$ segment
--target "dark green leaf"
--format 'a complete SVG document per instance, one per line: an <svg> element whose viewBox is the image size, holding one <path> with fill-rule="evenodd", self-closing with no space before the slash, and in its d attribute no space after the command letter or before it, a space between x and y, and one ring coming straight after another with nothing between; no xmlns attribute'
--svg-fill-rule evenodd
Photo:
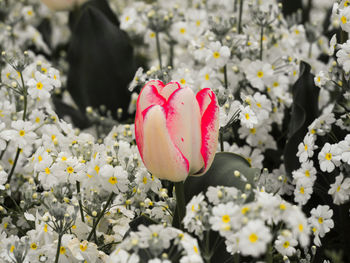
<svg viewBox="0 0 350 263"><path fill-rule="evenodd" d="M308 130L308 126L318 117L319 113L318 106L319 88L314 83L314 75L310 73L311 66L304 62L301 62L300 69L300 77L294 85L292 89L293 97L293 104L287 142L284 151L284 162L287 174L291 176L292 171L296 169L300 166L298 158L296 155L299 143L302 142Z"/></svg>
<svg viewBox="0 0 350 263"><path fill-rule="evenodd" d="M70 67L68 75L67 87L73 98L81 111L84 112L87 106L91 106L97 108L101 105L105 105L115 117L117 108L123 108L123 114L124 120L127 116L127 110L130 99L130 93L127 88L128 84L132 79L135 72L133 53L133 49L126 33L119 28L119 23L117 19L113 14L105 0L88 1L83 7L70 16L71 21L72 35L68 52L68 60Z"/></svg>
<svg viewBox="0 0 350 263"><path fill-rule="evenodd" d="M246 159L239 155L233 153L225 152L216 153L214 160L211 166L207 172L203 175L199 177L189 176L185 182L185 199L187 204L195 194L196 196L201 192L205 193L209 186L233 186L239 189L244 190L246 184L248 183L254 186L254 177L260 173L260 170L255 168L251 168L249 163ZM234 172L236 170L246 177L247 181L246 183L239 177L234 176Z"/></svg>

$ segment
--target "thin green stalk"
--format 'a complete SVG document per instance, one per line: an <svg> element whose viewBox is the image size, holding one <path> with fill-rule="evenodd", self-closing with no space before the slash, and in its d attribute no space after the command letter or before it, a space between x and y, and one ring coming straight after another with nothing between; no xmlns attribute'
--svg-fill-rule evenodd
<svg viewBox="0 0 350 263"><path fill-rule="evenodd" d="M313 43L311 41L310 43L308 53L308 58L311 58L312 56L312 47Z"/></svg>
<svg viewBox="0 0 350 263"><path fill-rule="evenodd" d="M7 180L7 183L10 183L12 176L15 170L15 168L17 164L18 158L19 160L19 156L21 149L19 148L17 148L17 151L15 157L14 162L13 164Z"/></svg>
<svg viewBox="0 0 350 263"><path fill-rule="evenodd" d="M260 52L259 56L261 61L262 61L263 55L263 45L264 31L264 27L262 24L260 34Z"/></svg>
<svg viewBox="0 0 350 263"><path fill-rule="evenodd" d="M21 71L20 74L22 85L24 100L24 107L23 112L22 119L24 122L26 118L27 108L27 90L24 81L23 76ZM19 158L19 155L21 150L18 146L14 162L8 177L7 182L8 183L10 183L11 179L13 175Z"/></svg>
<svg viewBox="0 0 350 263"><path fill-rule="evenodd" d="M238 33L241 34L242 32L242 20L243 8L244 0L240 0L239 13L238 28Z"/></svg>
<svg viewBox="0 0 350 263"><path fill-rule="evenodd" d="M170 42L169 45L169 66L173 68L173 64L174 50L174 46L173 42Z"/></svg>
<svg viewBox="0 0 350 263"><path fill-rule="evenodd" d="M78 196L78 201L80 209L80 213L82 222L85 222L83 209L80 193L80 181L79 183L77 180L76 185Z"/></svg>
<svg viewBox="0 0 350 263"><path fill-rule="evenodd" d="M91 241L90 240L94 234L96 228L101 219L104 215L108 207L112 201L115 195L112 191L103 209L98 216L98 217L94 223L92 228L87 239L87 241Z"/></svg>
<svg viewBox="0 0 350 263"><path fill-rule="evenodd" d="M223 68L224 80L225 89L229 88L228 87L227 71L227 66L226 64Z"/></svg>
<svg viewBox="0 0 350 263"><path fill-rule="evenodd" d="M55 263L58 263L59 258L60 254L60 250L61 246L62 238L63 235L60 233L58 237L58 243L56 252Z"/></svg>
<svg viewBox="0 0 350 263"><path fill-rule="evenodd" d="M223 136L223 132L220 128L219 133L220 147L220 151L223 152L224 150L224 145Z"/></svg>
<svg viewBox="0 0 350 263"><path fill-rule="evenodd" d="M160 70L162 70L162 64L161 51L159 37L159 32L157 31L155 32L156 36L156 45L158 58Z"/></svg>
<svg viewBox="0 0 350 263"><path fill-rule="evenodd" d="M265 258L265 262L268 263L272 263L273 261L272 249L272 245L270 243L268 246L267 253Z"/></svg>
<svg viewBox="0 0 350 263"><path fill-rule="evenodd" d="M177 204L176 206L180 228L180 229L184 228L182 226L182 221L185 215L185 205L184 186L184 182L180 181L182 182L175 182L175 188L176 200Z"/></svg>
<svg viewBox="0 0 350 263"><path fill-rule="evenodd" d="M234 263L239 263L240 261L240 254L239 253L235 253L234 256Z"/></svg>

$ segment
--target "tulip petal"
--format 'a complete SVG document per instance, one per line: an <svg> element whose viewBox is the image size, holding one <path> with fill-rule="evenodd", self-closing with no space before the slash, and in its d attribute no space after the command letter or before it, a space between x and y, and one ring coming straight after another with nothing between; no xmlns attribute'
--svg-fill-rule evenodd
<svg viewBox="0 0 350 263"><path fill-rule="evenodd" d="M180 84L177 82L171 82L169 83L165 86L161 88L160 88L159 92L167 101L168 99L172 93L176 91L177 89L181 88Z"/></svg>
<svg viewBox="0 0 350 263"><path fill-rule="evenodd" d="M142 112L147 108L153 105L162 105L167 101L159 94L158 90L164 86L163 82L156 80L154 80L149 82L144 86L139 95L136 105L135 128L135 137L138 148L142 159L143 159L142 152L143 154L143 121Z"/></svg>
<svg viewBox="0 0 350 263"><path fill-rule="evenodd" d="M200 174L195 174L195 176L199 176L206 172L210 166L214 158L217 147L218 140L219 122L219 109L215 94L214 92L206 88L197 93L196 98L201 109L202 114L201 129L202 138L201 149L201 154L203 157L205 168Z"/></svg>
<svg viewBox="0 0 350 263"><path fill-rule="evenodd" d="M204 166L203 158L200 152L201 146L201 121L200 110L193 91L189 88L181 88L172 93L164 107L167 113L167 127L171 138L173 142L179 149L189 162L190 166L189 170L190 174L195 173L202 169Z"/></svg>
<svg viewBox="0 0 350 263"><path fill-rule="evenodd" d="M189 171L189 162L174 144L170 137L167 127L166 113L162 107L157 104L146 109L143 113L144 120L143 123L143 142L145 146L143 150L143 161L148 170L155 176L161 179L165 179L176 182L183 181L186 179Z"/></svg>

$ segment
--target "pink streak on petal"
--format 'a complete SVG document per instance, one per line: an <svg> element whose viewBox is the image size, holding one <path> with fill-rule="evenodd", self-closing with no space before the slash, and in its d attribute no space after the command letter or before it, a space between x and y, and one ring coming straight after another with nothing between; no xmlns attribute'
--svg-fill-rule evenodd
<svg viewBox="0 0 350 263"><path fill-rule="evenodd" d="M170 136L173 142L187 159L188 159L190 167L190 174L194 173L203 168L204 165L203 158L200 152L201 146L201 121L200 110L193 91L189 88L181 88L172 93L164 107L166 112L167 126Z"/></svg>
<svg viewBox="0 0 350 263"><path fill-rule="evenodd" d="M211 102L211 96L212 90L208 88L204 88L197 93L196 98L198 102L201 111L201 115L202 117L204 113Z"/></svg>
<svg viewBox="0 0 350 263"><path fill-rule="evenodd" d="M202 174L208 170L214 158L217 147L218 140L219 126L219 109L215 94L211 90L205 92L210 100L210 102L202 116L201 127L202 138L202 142L201 153L203 157L205 165L205 169L200 174L196 174L197 177ZM201 101L207 101L207 98L201 98ZM202 94L199 95L202 96Z"/></svg>
<svg viewBox="0 0 350 263"><path fill-rule="evenodd" d="M143 159L142 152L143 154L143 119L142 112L150 106L155 105L162 105L167 101L159 94L158 89L165 85L160 81L153 80L149 82L145 85L141 91L137 100L136 106L135 127L135 137L141 158Z"/></svg>
<svg viewBox="0 0 350 263"><path fill-rule="evenodd" d="M177 82L171 82L169 83L162 88L160 89L160 93L167 101L171 94L173 94L177 89L181 88L180 84Z"/></svg>

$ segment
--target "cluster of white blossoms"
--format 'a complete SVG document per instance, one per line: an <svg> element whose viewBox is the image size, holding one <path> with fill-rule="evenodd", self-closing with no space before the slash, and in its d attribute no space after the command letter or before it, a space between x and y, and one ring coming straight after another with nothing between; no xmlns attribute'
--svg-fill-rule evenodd
<svg viewBox="0 0 350 263"><path fill-rule="evenodd" d="M187 205L184 219L179 228L171 227L175 213L176 199L172 184L152 176L143 165L135 142L134 125L109 120L113 125L104 127L94 124L92 128L85 130L76 129L69 118L61 119L54 110L53 94L61 96L66 103L76 107L65 89L67 74L66 52L59 50L69 37L68 12L54 13L38 1L0 1L0 262L92 263L113 262L188 263L209 261L221 244L232 260L258 262L273 256L282 262L310 262L311 255L315 256L315 245L321 250L324 238L337 236L337 207L350 201L350 125L349 104L350 40L346 41L346 34L350 32L350 1L318 0L309 14L312 25L303 25L296 16L287 20L283 17L281 4L276 0L258 0L226 1L208 0L128 1L110 0L109 4L118 15L121 29L125 30L133 41L135 53L149 59L149 69L138 69L129 89L133 93L128 112L134 113L137 99L137 89L150 79L161 79L165 82L175 81L196 91L210 87L216 94L220 107L220 141L218 151L233 152L245 158L252 167L262 169L254 184L248 184L243 174L239 178L246 185L244 190L233 187L212 186L192 198ZM315 86L320 88L318 109L323 113L312 121L306 130L294 156L300 165L293 171L287 174L285 160L291 156L283 155L293 103L293 85L298 80L301 60L310 64ZM329 29L342 30L342 40L334 34L330 41L323 34L322 25L326 12L334 4ZM51 26L51 37L49 41L44 34L47 21ZM328 63L318 59L323 56L329 57ZM93 111L89 106L87 114Z"/></svg>

